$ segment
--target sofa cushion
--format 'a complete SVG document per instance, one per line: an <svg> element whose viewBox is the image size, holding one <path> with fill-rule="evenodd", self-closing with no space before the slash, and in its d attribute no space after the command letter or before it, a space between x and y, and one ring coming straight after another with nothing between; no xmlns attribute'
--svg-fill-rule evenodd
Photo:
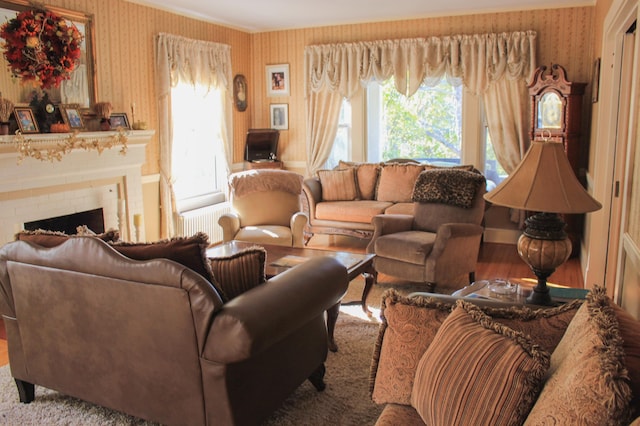
<svg viewBox="0 0 640 426"><path fill-rule="evenodd" d="M631 381L632 391L632 400L629 406L634 407L635 411L632 415L634 417L640 416L640 322L634 318L626 311L615 304L611 304L619 324L621 337L623 341L623 347L625 355L625 365L629 373L629 377Z"/></svg>
<svg viewBox="0 0 640 426"><path fill-rule="evenodd" d="M424 423L421 417L413 407L407 405L395 404L387 404L378 418L374 426L396 426L400 425L405 426L424 426Z"/></svg>
<svg viewBox="0 0 640 426"><path fill-rule="evenodd" d="M380 201L399 202L411 202L414 185L419 175L425 168L421 165L400 163L384 164L381 169L376 192L376 200Z"/></svg>
<svg viewBox="0 0 640 426"><path fill-rule="evenodd" d="M319 170L317 174L320 180L322 187L322 201L350 201L358 198L358 194L356 185L355 168L349 168L342 170Z"/></svg>
<svg viewBox="0 0 640 426"><path fill-rule="evenodd" d="M246 249L227 257L218 257L209 259L213 277L217 286L222 290L222 298L226 302L255 287L262 284L266 281L265 269L266 251L263 247L255 246Z"/></svg>
<svg viewBox="0 0 640 426"><path fill-rule="evenodd" d="M373 400L378 403L395 403L409 405L415 372L418 362L433 339L440 326L455 305L429 297L404 297L391 288L383 295L381 309L382 322L375 349L371 368L370 389ZM583 301L575 301L555 308L533 310L526 306L516 306L508 308L481 307L483 311L495 320L523 333L528 334L549 352L553 351L565 332L566 325L570 322Z"/></svg>
<svg viewBox="0 0 640 426"><path fill-rule="evenodd" d="M385 214L402 214L409 215L413 216L415 212L414 203L412 202L408 203L401 202L393 204L384 211Z"/></svg>
<svg viewBox="0 0 640 426"><path fill-rule="evenodd" d="M471 208L475 194L484 181L484 176L480 174L468 171L457 169L439 169L437 170L426 170L419 175L416 181L412 196L413 202L426 203L438 203L451 205L467 209Z"/></svg>
<svg viewBox="0 0 640 426"><path fill-rule="evenodd" d="M550 354L534 343L531 338L494 321L476 306L459 299L456 307L443 323L418 364L412 392L412 405L427 425L467 424L472 425L520 425L526 417L538 394L549 363Z"/></svg>
<svg viewBox="0 0 640 426"><path fill-rule="evenodd" d="M604 288L596 287L592 291L569 325L564 336L551 356L551 364L545 385L525 424L531 425L546 424L577 424L586 425L625 424L630 421L629 403L631 399L631 393L619 325L610 301L605 292Z"/></svg>
<svg viewBox="0 0 640 426"><path fill-rule="evenodd" d="M119 240L119 231L115 229L111 229L103 233L96 234L88 230L88 228L82 226L78 228L78 235L69 235L63 232L44 230L40 229L32 231L25 230L18 232L15 236L15 240L28 241L47 248L55 247L61 244L71 237L78 236L93 236L107 242L114 242Z"/></svg>
<svg viewBox="0 0 640 426"><path fill-rule="evenodd" d="M383 214L386 209L391 205L391 203L372 200L360 200L358 201L346 201L324 202L318 203L316 206L315 218L322 220L345 221L350 222L371 224L373 217L379 214Z"/></svg>
<svg viewBox="0 0 640 426"><path fill-rule="evenodd" d="M375 199L375 192L377 184L379 172L381 167L380 163L364 163L348 162L340 160L338 165L338 169L356 168L356 178L359 195L359 198L363 200L371 200Z"/></svg>

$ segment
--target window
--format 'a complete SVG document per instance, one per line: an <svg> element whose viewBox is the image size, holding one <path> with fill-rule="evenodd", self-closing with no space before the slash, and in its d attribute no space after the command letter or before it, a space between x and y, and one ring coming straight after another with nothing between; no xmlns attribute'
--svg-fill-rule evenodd
<svg viewBox="0 0 640 426"><path fill-rule="evenodd" d="M187 199L220 192L226 182L225 169L223 165L224 157L221 135L222 105L223 100L218 90L209 90L203 86L180 83L171 91L171 110L173 125L172 176L174 180L173 187L177 204Z"/></svg>
<svg viewBox="0 0 640 426"><path fill-rule="evenodd" d="M445 165L458 164L473 164L484 171L489 179L497 184L507 175L497 162L493 151L479 98L469 93L461 86L453 86L443 79L436 87L422 86L414 96L407 98L396 91L392 79L381 83L370 83L365 90L365 96L344 101L340 115L340 124L330 159L326 164L328 168L335 166L339 160L378 162L396 158L411 158L426 162Z"/></svg>

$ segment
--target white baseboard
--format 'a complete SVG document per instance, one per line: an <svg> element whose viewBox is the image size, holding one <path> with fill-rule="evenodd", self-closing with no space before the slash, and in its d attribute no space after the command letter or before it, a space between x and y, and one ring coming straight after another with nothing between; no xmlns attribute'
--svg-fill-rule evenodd
<svg viewBox="0 0 640 426"><path fill-rule="evenodd" d="M517 230L510 229L490 228L485 228L483 241L486 242L492 243L513 244L517 244L518 239L521 235L521 231Z"/></svg>

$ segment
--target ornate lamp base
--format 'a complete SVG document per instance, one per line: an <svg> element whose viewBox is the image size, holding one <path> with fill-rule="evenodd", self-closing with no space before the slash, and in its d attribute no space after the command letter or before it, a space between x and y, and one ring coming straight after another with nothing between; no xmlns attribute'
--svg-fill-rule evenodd
<svg viewBox="0 0 640 426"><path fill-rule="evenodd" d="M527 303L539 305L550 305L552 302L546 282L547 278L561 265L569 258L572 248L571 242L564 230L566 225L560 216L554 213L538 213L525 220L526 227L517 244L518 253L522 259L531 269L538 279L536 287L527 299Z"/></svg>

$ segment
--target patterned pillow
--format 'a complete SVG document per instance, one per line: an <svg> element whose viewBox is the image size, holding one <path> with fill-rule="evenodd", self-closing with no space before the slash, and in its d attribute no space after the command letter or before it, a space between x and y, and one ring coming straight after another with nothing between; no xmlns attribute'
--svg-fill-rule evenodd
<svg viewBox="0 0 640 426"><path fill-rule="evenodd" d="M578 311L551 357L551 363L546 383L536 403L530 413L525 425L552 424L578 424L582 425L629 424L631 412L629 405L632 395L629 384L628 371L625 366L625 355L618 322L610 300L606 295L604 288L596 287L589 294L586 301Z"/></svg>
<svg viewBox="0 0 640 426"><path fill-rule="evenodd" d="M259 246L254 246L246 249L227 257L221 257L209 259L214 280L223 293L222 297L225 303L250 289L262 284L266 281L265 268L266 254L266 250Z"/></svg>
<svg viewBox="0 0 640 426"><path fill-rule="evenodd" d="M338 170L319 170L317 173L321 183L322 189L322 197L323 201L349 201L357 199L358 195L356 185L355 169L349 168L350 169Z"/></svg>
<svg viewBox="0 0 640 426"><path fill-rule="evenodd" d="M15 235L15 240L28 241L47 248L58 246L70 238L72 238L76 235L69 235L63 232L53 231L38 229L39 230L31 231L23 230ZM85 236L93 236L107 242L114 242L119 240L119 231L116 229L112 229L100 234L96 234L86 228L86 227L82 226L78 228L78 235Z"/></svg>
<svg viewBox="0 0 640 426"><path fill-rule="evenodd" d="M362 163L346 162L341 160L338 165L338 169L356 168L356 178L359 195L359 199L366 200L375 200L375 195L379 172L381 167L379 163Z"/></svg>
<svg viewBox="0 0 640 426"><path fill-rule="evenodd" d="M485 180L484 176L480 174L468 171L457 169L437 169L435 170L425 170L416 180L412 196L412 201L422 203L438 203L451 205L468 209L472 206L474 197L478 189Z"/></svg>
<svg viewBox="0 0 640 426"><path fill-rule="evenodd" d="M373 400L377 403L393 403L409 405L416 368L420 359L430 344L442 323L448 316L455 305L429 297L415 297L407 298L392 289L383 294L381 314L382 322L372 361L370 381L370 392ZM564 334L567 326L581 305L582 301L577 300L555 308L533 310L526 306L514 306L509 308L481 307L482 311L495 321L528 335L545 350L552 352Z"/></svg>
<svg viewBox="0 0 640 426"><path fill-rule="evenodd" d="M459 299L456 308L444 322L418 364L411 399L413 406L426 424L433 425L461 424L476 425L519 425L524 421L540 390L549 362L549 353L543 350L527 336L495 322L477 307Z"/></svg>

